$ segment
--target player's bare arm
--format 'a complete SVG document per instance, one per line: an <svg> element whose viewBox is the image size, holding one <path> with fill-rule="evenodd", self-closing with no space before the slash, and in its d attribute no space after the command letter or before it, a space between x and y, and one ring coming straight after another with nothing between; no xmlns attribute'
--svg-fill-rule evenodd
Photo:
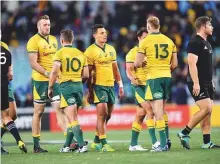
<svg viewBox="0 0 220 164"><path fill-rule="evenodd" d="M196 64L198 60L198 56L194 54L190 53L188 55L188 62L189 68L189 72L193 81L193 94L196 96L198 96L200 92L200 88L198 76L198 72Z"/></svg>
<svg viewBox="0 0 220 164"><path fill-rule="evenodd" d="M61 65L61 62L57 61L55 61L53 65L52 71L49 78L48 94L48 96L51 100L52 97L53 87L57 79Z"/></svg>
<svg viewBox="0 0 220 164"><path fill-rule="evenodd" d="M119 98L122 98L124 95L123 84L119 70L118 66L116 61L112 63L114 77L119 86Z"/></svg>
<svg viewBox="0 0 220 164"><path fill-rule="evenodd" d="M87 101L91 104L92 103L94 98L93 91L92 76L93 66L88 66L88 69L89 77L87 81L87 85L89 92L88 91L88 96Z"/></svg>
<svg viewBox="0 0 220 164"><path fill-rule="evenodd" d="M142 53L137 53L136 60L135 58L134 66L137 68L142 67L142 66L144 59L145 55Z"/></svg>
<svg viewBox="0 0 220 164"><path fill-rule="evenodd" d="M28 54L30 63L32 69L33 69L46 77L50 77L49 76L50 73L43 68L37 61L38 57L38 54L36 53L29 53L29 56Z"/></svg>
<svg viewBox="0 0 220 164"><path fill-rule="evenodd" d="M178 66L178 64L177 53L173 53L172 55L171 62L171 71L173 72Z"/></svg>
<svg viewBox="0 0 220 164"><path fill-rule="evenodd" d="M87 81L89 77L89 70L88 66L84 66L82 73L82 79L83 83Z"/></svg>
<svg viewBox="0 0 220 164"><path fill-rule="evenodd" d="M135 69L134 67L134 63L126 63L126 72L127 76L134 85L138 85L138 79L135 75L134 73Z"/></svg>
<svg viewBox="0 0 220 164"><path fill-rule="evenodd" d="M11 81L13 78L13 70L12 66L13 65L9 66L8 71L8 75L7 73L8 79L8 81Z"/></svg>

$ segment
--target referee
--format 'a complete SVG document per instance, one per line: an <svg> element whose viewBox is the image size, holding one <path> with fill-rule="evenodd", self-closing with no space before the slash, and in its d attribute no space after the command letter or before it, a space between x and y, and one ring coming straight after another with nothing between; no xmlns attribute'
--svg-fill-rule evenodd
<svg viewBox="0 0 220 164"><path fill-rule="evenodd" d="M211 17L203 16L196 19L195 24L197 34L191 40L188 44L187 50L188 56L188 63L189 71L187 79L188 87L191 94L194 99L200 110L193 115L191 119L183 130L177 134L180 139L182 146L186 149L190 149L189 142L189 134L194 127L199 123L201 127L203 135L203 143L202 148L205 149L220 148L220 146L216 145L211 142L210 138L211 124L210 122L213 102L215 88L212 82L212 56L213 52L210 44L207 40L207 37L212 35L213 30L213 26L211 24Z"/></svg>

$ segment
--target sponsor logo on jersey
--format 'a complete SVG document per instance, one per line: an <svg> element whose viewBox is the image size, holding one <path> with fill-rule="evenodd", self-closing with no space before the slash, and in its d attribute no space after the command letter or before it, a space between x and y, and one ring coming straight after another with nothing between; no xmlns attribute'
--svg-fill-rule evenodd
<svg viewBox="0 0 220 164"><path fill-rule="evenodd" d="M157 92L153 94L153 97L158 98L162 98L163 94L161 92Z"/></svg>
<svg viewBox="0 0 220 164"><path fill-rule="evenodd" d="M75 103L76 101L77 100L73 97L71 98L70 98L67 100L69 104L70 103Z"/></svg>

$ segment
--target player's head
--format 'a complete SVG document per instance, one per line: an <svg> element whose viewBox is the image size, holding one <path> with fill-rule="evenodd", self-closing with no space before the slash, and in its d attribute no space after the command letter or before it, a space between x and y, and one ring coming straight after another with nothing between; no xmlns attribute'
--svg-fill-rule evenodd
<svg viewBox="0 0 220 164"><path fill-rule="evenodd" d="M149 18L148 16L147 23L147 29L149 33L151 33L157 31L159 32L160 27L160 23L159 19L155 16L150 16Z"/></svg>
<svg viewBox="0 0 220 164"><path fill-rule="evenodd" d="M148 34L147 28L145 27L141 27L137 32L137 37L139 41L145 38Z"/></svg>
<svg viewBox="0 0 220 164"><path fill-rule="evenodd" d="M50 20L48 15L44 15L40 17L37 23L37 25L38 31L41 35L46 36L50 34Z"/></svg>
<svg viewBox="0 0 220 164"><path fill-rule="evenodd" d="M107 41L107 33L105 27L104 29L104 25L100 24L96 24L92 26L92 32L93 36L97 42L102 43L106 43Z"/></svg>
<svg viewBox="0 0 220 164"><path fill-rule="evenodd" d="M213 25L212 27L211 21L212 19L206 16L202 16L198 18L197 18L195 22L196 31L199 32L203 32L207 35L212 35L213 29Z"/></svg>
<svg viewBox="0 0 220 164"><path fill-rule="evenodd" d="M60 41L61 45L69 44L70 45L71 44L72 45L74 38L74 34L72 30L68 29L65 29L61 31L60 36Z"/></svg>

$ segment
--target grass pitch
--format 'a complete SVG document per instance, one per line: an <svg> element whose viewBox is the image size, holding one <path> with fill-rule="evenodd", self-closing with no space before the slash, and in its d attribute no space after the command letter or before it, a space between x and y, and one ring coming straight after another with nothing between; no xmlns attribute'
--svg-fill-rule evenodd
<svg viewBox="0 0 220 164"><path fill-rule="evenodd" d="M202 135L199 129L195 129L191 134L191 150L187 150L183 149L178 138L177 139L176 135L179 129L170 129L170 138L172 142L172 146L170 152L161 152L157 153L147 152L129 152L128 149L130 142L131 135L131 131L108 131L107 136L109 143L112 147L116 149L116 152L112 153L101 153L90 149L90 143L89 146L89 152L84 154L68 153L59 153L59 150L62 146L64 142L64 137L62 133L42 132L41 137L41 146L49 151L48 153L40 154L32 154L33 149L31 133L29 132L22 132L21 134L22 138L26 143L28 150L28 154L21 154L20 150L15 146L15 142L10 134L6 134L3 138L4 144L4 148L8 150L11 153L8 155L1 155L1 160L2 164L70 164L78 164L76 163L85 164L124 164L122 163L131 164L140 164L144 163L151 164L167 164L165 163L174 164L220 164L220 149L205 150L201 149L202 141ZM142 130L139 139L139 143L144 147L149 149L151 148L151 144L149 136L147 130ZM220 144L220 128L214 128L212 131L212 142ZM94 132L84 132L84 138L91 143L94 136Z"/></svg>

